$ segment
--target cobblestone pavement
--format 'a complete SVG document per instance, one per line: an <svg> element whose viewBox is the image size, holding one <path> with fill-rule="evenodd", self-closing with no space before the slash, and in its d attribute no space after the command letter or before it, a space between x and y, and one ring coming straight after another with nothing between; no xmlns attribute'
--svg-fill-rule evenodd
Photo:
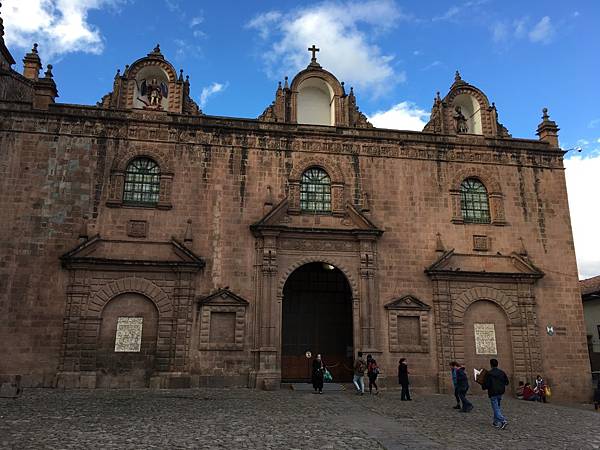
<svg viewBox="0 0 600 450"><path fill-rule="evenodd" d="M357 396L351 390L314 395L310 392L285 390L270 392L241 389L192 389L161 391L141 390L83 391L27 390L18 400L0 399L0 447L5 448L110 448L129 449L138 448L316 449L361 449L432 448L470 449L493 448L527 449L542 448L587 449L600 448L600 414L589 409L526 402L506 399L504 409L510 423L508 430L496 430L491 425L491 409L486 397L473 397L474 411L467 415L452 409L453 397L444 395L418 396L411 402L400 402L399 391L383 391L379 396Z"/></svg>

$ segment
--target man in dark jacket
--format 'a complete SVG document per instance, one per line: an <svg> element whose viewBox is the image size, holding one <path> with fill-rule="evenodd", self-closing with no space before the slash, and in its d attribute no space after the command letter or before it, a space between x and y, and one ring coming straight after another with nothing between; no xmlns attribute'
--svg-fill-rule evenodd
<svg viewBox="0 0 600 450"><path fill-rule="evenodd" d="M494 427L504 429L507 427L508 421L503 415L501 409L501 404L502 396L505 392L505 388L509 383L506 373L498 368L498 361L495 359L491 359L490 362L491 370L488 372L482 385L483 389L488 391L488 395L490 399L493 412L493 423Z"/></svg>
<svg viewBox="0 0 600 450"><path fill-rule="evenodd" d="M466 374L465 367L455 362L456 366L456 392L459 398L462 403L462 407L461 412L469 413L473 409L473 405L467 400L466 395L469 388L468 375Z"/></svg>

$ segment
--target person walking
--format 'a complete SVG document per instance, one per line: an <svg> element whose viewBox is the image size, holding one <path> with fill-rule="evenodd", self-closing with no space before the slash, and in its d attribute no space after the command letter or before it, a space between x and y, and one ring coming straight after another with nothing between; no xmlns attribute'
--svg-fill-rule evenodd
<svg viewBox="0 0 600 450"><path fill-rule="evenodd" d="M363 358L362 359L363 353L358 351L358 357L354 364L354 371L353 382L357 390L357 394L362 395L364 394L364 373L366 369L366 364Z"/></svg>
<svg viewBox="0 0 600 450"><path fill-rule="evenodd" d="M465 367L455 362L456 366L456 394L462 403L462 407L459 408L461 412L468 413L473 409L472 403L468 400L466 396L469 388L468 376L466 372Z"/></svg>
<svg viewBox="0 0 600 450"><path fill-rule="evenodd" d="M376 360L369 354L367 357L367 374L369 381L369 393L372 394L372 388L375 387L375 395L379 394L376 382L379 372L379 369Z"/></svg>
<svg viewBox="0 0 600 450"><path fill-rule="evenodd" d="M504 429L508 426L508 422L501 409L501 402L506 386L510 383L505 372L498 368L498 361L495 359L491 359L490 362L491 370L488 372L482 385L482 389L487 390L490 400L493 412L493 427Z"/></svg>
<svg viewBox="0 0 600 450"><path fill-rule="evenodd" d="M325 367L322 358L319 353L313 361L312 366L312 382L314 390L314 393L322 394L323 387L324 381L324 375Z"/></svg>
<svg viewBox="0 0 600 450"><path fill-rule="evenodd" d="M454 394L456 401L456 406L453 407L453 409L461 410L461 403L460 398L458 394L457 381L457 372L459 367L460 367L458 363L456 361L452 361L450 364L451 369L452 381L454 389Z"/></svg>
<svg viewBox="0 0 600 450"><path fill-rule="evenodd" d="M410 396L409 387L409 376L408 378L409 373L406 358L401 358L399 362L398 369L398 380L400 385L402 389L401 394L401 401L410 401L412 400Z"/></svg>

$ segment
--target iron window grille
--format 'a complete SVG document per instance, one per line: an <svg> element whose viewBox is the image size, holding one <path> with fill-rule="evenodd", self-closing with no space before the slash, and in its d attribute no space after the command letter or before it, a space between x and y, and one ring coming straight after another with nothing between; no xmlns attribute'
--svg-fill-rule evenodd
<svg viewBox="0 0 600 450"><path fill-rule="evenodd" d="M472 178L468 178L462 182L460 191L461 195L461 207L463 219L465 223L490 223L490 217L488 196L486 188L479 180Z"/></svg>
<svg viewBox="0 0 600 450"><path fill-rule="evenodd" d="M331 211L331 183L330 178L327 173L322 168L313 167L304 172L301 179L300 194L300 206L302 211L318 212L322 213Z"/></svg>
<svg viewBox="0 0 600 450"><path fill-rule="evenodd" d="M123 199L124 203L143 205L156 205L159 199L160 181L160 168L153 160L144 157L142 158L137 158L130 162L126 169Z"/></svg>

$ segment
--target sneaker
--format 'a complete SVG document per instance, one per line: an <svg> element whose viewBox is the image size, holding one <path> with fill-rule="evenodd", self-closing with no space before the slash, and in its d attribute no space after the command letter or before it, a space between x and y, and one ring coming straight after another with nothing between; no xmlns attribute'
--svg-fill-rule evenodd
<svg viewBox="0 0 600 450"><path fill-rule="evenodd" d="M497 422L494 422L493 425L494 427L499 429L501 428L501 424Z"/></svg>
<svg viewBox="0 0 600 450"><path fill-rule="evenodd" d="M508 423L509 422L505 421L501 424L500 428L504 430L505 429L507 428L508 424Z"/></svg>
<svg viewBox="0 0 600 450"><path fill-rule="evenodd" d="M455 409L460 410L461 408L461 406L460 405L456 405L456 406L452 408Z"/></svg>

